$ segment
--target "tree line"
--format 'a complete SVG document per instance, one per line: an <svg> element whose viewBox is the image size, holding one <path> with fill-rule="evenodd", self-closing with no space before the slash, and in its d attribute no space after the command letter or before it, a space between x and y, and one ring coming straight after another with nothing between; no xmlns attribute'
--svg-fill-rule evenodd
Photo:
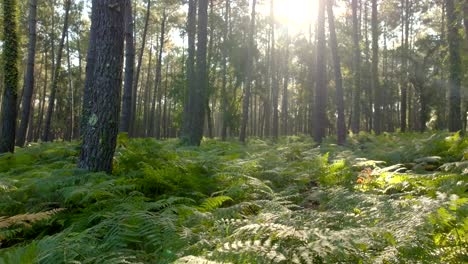
<svg viewBox="0 0 468 264"><path fill-rule="evenodd" d="M318 144L326 137L335 136L339 144L345 144L348 133L371 132L375 133L435 130L466 131L467 100L461 85L467 81L464 73L468 43L468 4L458 0L389 0L318 0L316 21L299 31L276 19L275 0L187 0L95 0L91 1L75 0L26 1L2 0L2 49L0 153L9 152L30 142L82 139L79 167L90 170L110 172L118 133L123 132L132 137L179 138L183 144L199 146L203 137L236 138L243 142L252 137L277 139L281 136L310 134Z"/></svg>

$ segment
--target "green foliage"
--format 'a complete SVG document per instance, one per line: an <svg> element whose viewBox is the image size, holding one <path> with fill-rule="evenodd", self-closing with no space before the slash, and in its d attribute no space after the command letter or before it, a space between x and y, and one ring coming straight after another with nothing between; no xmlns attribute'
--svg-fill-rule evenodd
<svg viewBox="0 0 468 264"><path fill-rule="evenodd" d="M465 158L465 139L457 135L385 135L377 137L361 134L344 147L329 142L317 149L311 139L299 137L281 139L279 143L252 139L247 145L206 140L199 149L180 146L176 140L161 143L151 139L129 139L123 135L119 137L113 175L90 173L76 169L77 145L63 143L37 145L0 157L0 243L0 263L301 263L466 263L468 202L466 177L449 165L435 171L413 170L406 163L429 156L440 156L443 163L462 162Z"/></svg>

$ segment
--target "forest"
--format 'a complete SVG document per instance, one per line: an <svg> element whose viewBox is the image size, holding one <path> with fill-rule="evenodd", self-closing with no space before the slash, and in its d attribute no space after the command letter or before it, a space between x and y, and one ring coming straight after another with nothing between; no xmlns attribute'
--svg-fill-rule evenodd
<svg viewBox="0 0 468 264"><path fill-rule="evenodd" d="M155 0L0 0L0 264L177 263L298 263L468 263L468 38L468 0Z"/></svg>

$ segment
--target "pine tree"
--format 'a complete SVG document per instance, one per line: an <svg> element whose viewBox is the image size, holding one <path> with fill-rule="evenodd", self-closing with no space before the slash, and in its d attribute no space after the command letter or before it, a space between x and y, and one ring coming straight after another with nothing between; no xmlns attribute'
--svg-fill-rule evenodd
<svg viewBox="0 0 468 264"><path fill-rule="evenodd" d="M35 65L36 45L36 30L37 4L37 0L29 0L29 34L28 55L26 73L24 79L24 88L22 102L22 112L20 125L18 131L17 140L16 145L20 147L24 146L26 137L26 133L28 128L28 124L30 120L30 114L31 110L32 98L34 91L34 69Z"/></svg>
<svg viewBox="0 0 468 264"><path fill-rule="evenodd" d="M16 106L17 102L18 76L18 50L17 13L17 0L3 0L3 36L4 40L3 45L3 60L4 84L3 99L1 109L2 111L0 131L0 153L10 152L14 152L17 110Z"/></svg>
<svg viewBox="0 0 468 264"><path fill-rule="evenodd" d="M125 1L117 0L92 0L92 21L88 54L88 63L86 74L85 101L82 116L87 118L83 121L82 142L79 163L79 167L87 170L111 172L119 125L120 91L122 84L122 76L124 41L124 29Z"/></svg>

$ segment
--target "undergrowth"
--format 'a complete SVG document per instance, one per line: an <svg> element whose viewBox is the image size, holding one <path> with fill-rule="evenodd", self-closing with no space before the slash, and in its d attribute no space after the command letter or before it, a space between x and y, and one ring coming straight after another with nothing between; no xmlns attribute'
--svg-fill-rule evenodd
<svg viewBox="0 0 468 264"><path fill-rule="evenodd" d="M365 134L354 135L346 146L337 146L331 139L318 148L308 137L287 137L276 143L252 138L246 146L235 143L205 140L200 148L183 147L175 140L160 142L150 139L128 139L123 135L119 137L112 175L75 170L79 145L72 143L58 143L34 145L0 157L0 263L383 263L468 263L468 197L467 193L468 155L468 141L460 135L436 134L386 134L377 137Z"/></svg>

